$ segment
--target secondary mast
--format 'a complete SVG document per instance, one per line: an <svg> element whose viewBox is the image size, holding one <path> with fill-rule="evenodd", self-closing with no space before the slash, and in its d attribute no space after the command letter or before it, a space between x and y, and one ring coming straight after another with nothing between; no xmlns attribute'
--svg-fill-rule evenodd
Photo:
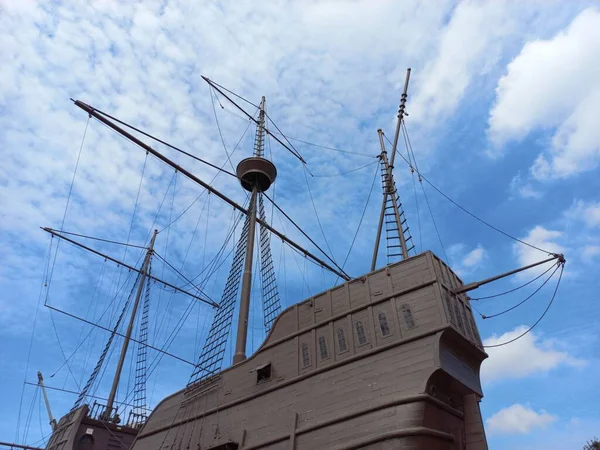
<svg viewBox="0 0 600 450"><path fill-rule="evenodd" d="M41 388L48 414L49 418L49 423L53 432L56 429L57 425L57 421L54 419L50 406L46 391L44 384L44 381L42 375L40 371L37 372L38 380L38 384Z"/></svg>
<svg viewBox="0 0 600 450"><path fill-rule="evenodd" d="M397 231L401 253L402 259L407 259L409 250L405 233L409 228L403 229L406 219L401 219L404 214L400 207L393 175L394 164L399 136L405 113L405 107L411 70L412 69L408 68L405 80L404 88L401 98L398 112L396 129L392 149L391 157L388 162L387 153L383 139L383 131L378 129L381 151L379 158L382 165L383 199L374 249L371 267L371 271L375 270L384 220L391 218L396 228L386 231ZM388 212L387 209L392 209L392 212ZM388 241L388 247L391 245Z"/></svg>
<svg viewBox="0 0 600 450"><path fill-rule="evenodd" d="M123 366L134 325L139 302L144 289L144 285L149 269L151 258L153 254L153 249L158 230L155 229L140 272L141 274L132 312L126 333L112 386L108 399L105 411L102 415L102 419L108 422L118 423L120 420L117 413L112 414L113 407L120 378Z"/></svg>

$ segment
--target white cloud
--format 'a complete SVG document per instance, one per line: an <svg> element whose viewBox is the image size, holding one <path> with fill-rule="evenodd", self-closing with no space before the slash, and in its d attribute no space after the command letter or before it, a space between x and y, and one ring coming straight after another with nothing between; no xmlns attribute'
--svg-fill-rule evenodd
<svg viewBox="0 0 600 450"><path fill-rule="evenodd" d="M590 262L596 257L600 255L600 245L588 245L583 247L582 252L582 259L586 262Z"/></svg>
<svg viewBox="0 0 600 450"><path fill-rule="evenodd" d="M465 244L454 244L448 248L449 257L451 258L453 270L461 277L467 276L472 272L478 269L486 259L488 255L486 249L480 244L470 250L467 250Z"/></svg>
<svg viewBox="0 0 600 450"><path fill-rule="evenodd" d="M535 129L555 129L550 150L539 155L531 169L532 177L543 180L553 177L567 177L596 167L600 158L600 130L595 119L600 113L600 48L597 44L600 40L600 12L595 8L589 8L579 14L567 28L549 40L535 40L528 42L508 66L507 73L499 81L496 90L496 100L489 117L489 137L495 145L495 152L500 154L506 141L523 138Z"/></svg>
<svg viewBox="0 0 600 450"><path fill-rule="evenodd" d="M550 230L542 226L538 225L531 229L526 236L520 238L521 240L548 252L560 254L565 254L565 247L558 241L563 241L566 239L564 231ZM548 255L536 249L516 242L513 246L513 250L518 259L518 263L522 266L533 264L547 258ZM517 273L516 277L520 279L530 279L532 273L540 274L555 262L552 261L547 263L522 272Z"/></svg>
<svg viewBox="0 0 600 450"><path fill-rule="evenodd" d="M471 268L479 264L486 258L487 254L486 250L479 243L476 248L470 251L463 259L462 264L464 267Z"/></svg>
<svg viewBox="0 0 600 450"><path fill-rule="evenodd" d="M538 199L542 197L543 195L541 191L535 189L530 181L523 180L523 178L519 172L511 181L509 188L511 194L524 198L531 198Z"/></svg>
<svg viewBox="0 0 600 450"><path fill-rule="evenodd" d="M556 350L554 344L551 340L542 340L535 332L531 332L514 342L505 346L486 348L489 358L484 361L481 368L481 379L486 383L510 379L523 378L538 373L545 373L562 365L579 367L585 363L563 351ZM527 326L518 326L513 330L498 336L494 334L483 342L484 346L494 345L506 342L517 337L527 330Z"/></svg>
<svg viewBox="0 0 600 450"><path fill-rule="evenodd" d="M491 434L526 434L536 428L543 428L556 421L558 417L550 414L543 410L538 412L528 407L518 404L514 404L497 412L486 420L486 430Z"/></svg>
<svg viewBox="0 0 600 450"><path fill-rule="evenodd" d="M590 228L592 228L600 226L600 202L586 202L578 199L565 213L565 219L572 221L577 221L581 222Z"/></svg>

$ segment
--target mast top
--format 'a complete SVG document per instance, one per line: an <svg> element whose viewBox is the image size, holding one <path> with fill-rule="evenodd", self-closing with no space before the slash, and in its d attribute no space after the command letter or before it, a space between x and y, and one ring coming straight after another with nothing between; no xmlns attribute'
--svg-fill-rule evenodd
<svg viewBox="0 0 600 450"><path fill-rule="evenodd" d="M251 192L255 189L259 192L266 192L275 180L277 175L277 171L275 165L270 161L264 158L264 144L266 127L265 126L265 104L266 100L263 95L261 101L259 108L259 116L257 124L257 129L254 152L254 156L242 160L238 165L236 171L238 177L244 189Z"/></svg>

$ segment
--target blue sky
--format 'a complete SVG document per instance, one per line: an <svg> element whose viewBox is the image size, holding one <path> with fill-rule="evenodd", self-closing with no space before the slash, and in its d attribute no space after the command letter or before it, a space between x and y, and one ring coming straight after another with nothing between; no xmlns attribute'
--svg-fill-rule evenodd
<svg viewBox="0 0 600 450"><path fill-rule="evenodd" d="M308 163L311 193L335 259L344 260L360 218L374 176L375 164L344 176L337 175L369 163L378 152L377 127L392 139L396 110L406 68L412 66L407 125L421 172L448 195L479 216L511 234L546 249L564 252L568 261L559 293L546 318L527 336L511 345L491 350L481 370L485 396L482 405L490 449L580 448L586 440L600 433L599 384L598 306L600 247L600 129L596 124L600 109L600 11L594 2L417 1L221 2L41 2L0 0L0 203L3 212L0 231L0 440L24 440L33 444L49 432L46 415L33 387L25 386L18 439L17 418L24 378L33 382L41 369L49 386L75 390L92 368L107 335L43 307L44 302L108 325L119 310L109 300L128 273L63 244L49 256L50 237L39 226L59 228L65 215L65 230L143 244L154 226L162 230L157 241L158 252L189 276L195 276L217 252L234 217L230 208L207 196L200 189L92 120L81 144L88 117L68 100L75 97L113 114L215 163L229 165L215 122L209 90L199 75L206 75L257 103L265 94L269 116L291 137L368 155L335 152L293 141ZM444 255L467 282L541 259L546 255L518 245L475 221L425 185L444 248L440 245L421 190L414 193L410 170L398 161L395 175L417 246ZM301 164L272 140L268 152L280 170L274 197L321 245L325 244L312 207ZM335 278L272 241L283 305L292 304L335 283ZM528 328L543 313L556 279L516 311L477 323L487 343L502 342ZM376 183L346 269L354 276L368 271L382 188ZM215 109L228 153L241 141L231 158L233 164L250 154L254 133L226 102ZM208 306L195 305L169 350L188 360L195 360L212 314ZM161 344L188 307L190 300L155 288L151 315L164 331L150 338ZM153 404L186 382L191 371L187 364L168 361L148 381ZM519 302L534 289L525 289L509 296L474 303L488 315ZM160 146L155 147L209 181L214 171ZM478 290L480 296L506 290L535 276L535 271ZM55 415L61 416L76 400L72 394L49 392ZM258 347L264 336L258 307L250 320L250 350ZM234 181L221 174L213 183L242 203L246 198ZM212 298L218 299L228 267L226 262L205 287ZM99 243L96 247L135 264L141 253ZM272 223L310 248L292 228L275 214ZM158 261L154 270L170 282L182 282ZM54 268L49 289L42 287L47 262ZM65 208L80 147L81 155L66 215ZM108 372L95 392L105 397L110 379ZM191 204L190 209L169 227L164 228Z"/></svg>

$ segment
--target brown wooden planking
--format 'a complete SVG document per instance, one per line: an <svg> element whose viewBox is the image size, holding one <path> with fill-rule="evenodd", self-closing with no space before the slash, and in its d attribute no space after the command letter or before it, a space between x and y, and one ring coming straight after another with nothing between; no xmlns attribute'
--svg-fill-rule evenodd
<svg viewBox="0 0 600 450"><path fill-rule="evenodd" d="M230 394L212 395L214 401L223 403L264 390L264 394L227 409L226 413L210 414L204 419L226 421L222 429L230 433L237 432L241 440L241 428L229 421L243 422L243 429L250 427L247 436L271 435L283 429L280 418L288 418L285 427L288 432L292 411L298 411L305 416L304 424L324 419L340 410L360 412L379 398L391 398L411 392L420 392L426 379L437 369L433 342L438 338L434 335L414 341L405 341L404 321L401 304L409 304L417 327L406 331L406 336L419 336L428 329L434 329L448 322L439 287L431 285L391 298L387 298L392 292L429 281L434 273L446 277L442 284L456 285L461 281L431 254L427 253L366 276L366 280L355 280L336 289L318 295L294 308L286 310L276 322L269 339L273 344L265 349L261 349L249 360L222 373L223 381L219 390ZM336 367L275 391L269 390L278 381L272 380L259 386L255 385L255 374L249 370L265 361L271 361L274 375L291 381L298 375L302 341L308 342L312 365L303 374L337 363ZM368 341L364 351L358 344L355 325L358 320L362 321ZM335 333L340 326L345 328L348 351L340 354ZM377 315L380 311L385 311L391 333L389 337L382 337ZM318 340L322 335L326 340L329 354L326 360L320 360ZM340 362L352 356L353 352L366 352L363 359L354 359L346 365L339 366ZM308 332L287 341L285 336L299 328L309 328ZM263 448L301 448L302 434L296 437L296 447L271 445ZM171 408L160 404L161 410L172 410L180 399L175 395ZM243 412L251 403L253 411L266 411L262 414L248 414ZM374 354L372 348L383 345L390 348ZM351 439L341 431L340 442ZM345 317L339 315L352 308L357 308ZM377 429L378 421L364 427ZM467 321L470 310L467 308L462 312ZM411 443L420 437L401 439ZM465 327L465 336L475 339ZM349 432L357 434L360 430L350 428ZM283 324L287 333L280 332ZM338 317L334 322L329 321L333 316ZM245 415L241 421L234 418ZM396 423L400 428L408 425ZM173 413L167 414L172 421Z"/></svg>

